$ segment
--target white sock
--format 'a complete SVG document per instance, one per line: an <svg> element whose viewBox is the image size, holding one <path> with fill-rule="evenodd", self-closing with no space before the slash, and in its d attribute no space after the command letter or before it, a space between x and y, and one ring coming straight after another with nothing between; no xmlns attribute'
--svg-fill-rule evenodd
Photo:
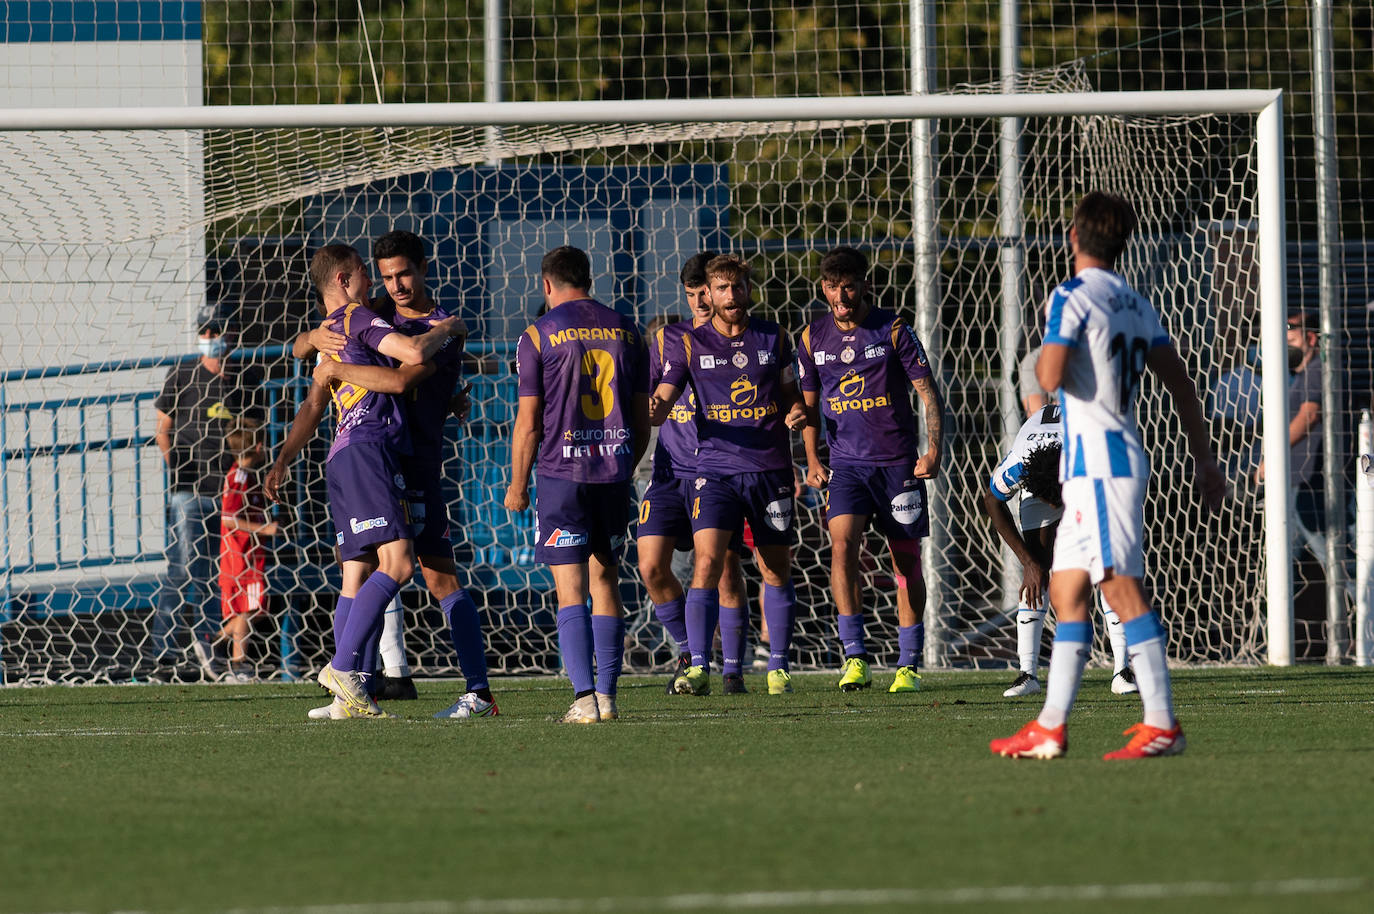
<svg viewBox="0 0 1374 914"><path fill-rule="evenodd" d="M1017 628L1017 648L1021 672L1029 673L1032 677L1037 677L1042 635L1046 613L1044 609L1033 610L1021 605L1017 610L1016 616Z"/></svg>
<svg viewBox="0 0 1374 914"><path fill-rule="evenodd" d="M1169 670L1167 664L1166 645L1164 637L1155 637L1132 645L1130 651L1130 661L1135 674L1144 710L1144 722L1149 726L1165 729L1172 729L1176 723L1173 711Z"/></svg>
<svg viewBox="0 0 1374 914"><path fill-rule="evenodd" d="M1107 635L1113 656L1113 664L1114 674L1119 673L1128 665L1129 661L1125 632L1123 624L1116 612L1109 607L1104 601L1102 605L1102 612L1106 626Z"/></svg>
<svg viewBox="0 0 1374 914"><path fill-rule="evenodd" d="M404 648L404 615L399 593L384 613L382 631L379 648L384 674L391 678L401 678L412 675Z"/></svg>
<svg viewBox="0 0 1374 914"><path fill-rule="evenodd" d="M1082 680L1083 672L1091 652L1092 627L1090 622L1062 622L1058 624L1052 649L1047 680L1045 703L1037 719L1042 728L1053 729L1066 723Z"/></svg>

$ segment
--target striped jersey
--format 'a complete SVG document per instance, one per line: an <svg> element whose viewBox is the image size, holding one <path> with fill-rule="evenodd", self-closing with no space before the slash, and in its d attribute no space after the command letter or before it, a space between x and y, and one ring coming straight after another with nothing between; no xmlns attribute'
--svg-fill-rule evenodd
<svg viewBox="0 0 1374 914"><path fill-rule="evenodd" d="M1134 408L1149 349L1171 343L1152 305L1113 271L1089 267L1055 289L1046 305L1045 345L1064 345L1070 349L1060 389L1064 443L1060 479L1133 477L1149 478L1149 462L1141 444Z"/></svg>
<svg viewBox="0 0 1374 914"><path fill-rule="evenodd" d="M1020 492L1019 519L1021 531L1037 529L1058 521L1062 513L1062 507L1055 507L1029 494L1024 487L1025 461L1031 453L1041 447L1062 442L1061 412L1057 404L1051 403L1036 412L1021 426L1009 451L992 472L989 487L994 496L1005 503Z"/></svg>

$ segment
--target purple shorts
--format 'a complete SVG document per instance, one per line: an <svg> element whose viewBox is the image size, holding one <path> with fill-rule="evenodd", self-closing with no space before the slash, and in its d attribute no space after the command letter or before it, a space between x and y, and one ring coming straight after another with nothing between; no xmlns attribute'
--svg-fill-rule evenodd
<svg viewBox="0 0 1374 914"><path fill-rule="evenodd" d="M690 551L693 547L693 532L690 513L694 489L694 478L673 478L666 480L651 482L640 501L636 538L647 536L662 536L675 539L675 551ZM742 536L737 532L729 547L741 556L747 556L751 551L744 543Z"/></svg>
<svg viewBox="0 0 1374 914"><path fill-rule="evenodd" d="M336 542L343 560L358 559L382 544L413 537L405 501L405 480L396 457L388 447L378 442L358 442L344 447L327 460L326 475L330 513L336 530Z"/></svg>
<svg viewBox="0 0 1374 914"><path fill-rule="evenodd" d="M584 563L591 554L609 555L613 562L618 562L626 539L633 501L632 488L630 481L611 483L583 483L547 477L538 480L536 492L535 560L548 565Z"/></svg>
<svg viewBox="0 0 1374 914"><path fill-rule="evenodd" d="M413 458L400 459L407 483L406 498L411 524L414 531L414 546L416 555L452 559L454 554L451 538L451 524L443 494L441 466L428 460Z"/></svg>
<svg viewBox="0 0 1374 914"><path fill-rule="evenodd" d="M842 515L859 515L872 518L875 527L891 541L916 540L929 535L925 481L913 476L911 463L897 466L832 467L830 480L826 489L826 518Z"/></svg>
<svg viewBox="0 0 1374 914"><path fill-rule="evenodd" d="M690 481L692 503L691 516L693 530L711 529L730 530L740 535L745 519L749 524L756 545L792 545L795 539L794 478L790 468L758 473L744 473L722 478L700 476Z"/></svg>

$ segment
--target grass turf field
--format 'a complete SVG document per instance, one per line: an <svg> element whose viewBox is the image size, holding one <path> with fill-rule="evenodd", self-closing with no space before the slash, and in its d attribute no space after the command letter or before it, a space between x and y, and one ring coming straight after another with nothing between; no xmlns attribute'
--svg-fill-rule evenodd
<svg viewBox="0 0 1374 914"><path fill-rule="evenodd" d="M1374 903L1374 670L1292 668L1175 672L1176 702L1190 745L1181 758L1106 764L1099 755L1126 742L1120 732L1140 717L1136 698L1111 696L1104 671L1088 674L1072 724L1069 757L1049 763L992 758L987 739L1009 734L1036 713L1042 697L1002 699L1007 673L928 673L921 693L891 696L880 673L871 692L840 694L833 674L797 677L794 696L768 696L761 676L748 676L749 696L665 696L662 678L622 680L621 721L589 727L553 724L572 696L564 680L498 680L501 718L467 722L428 719L457 696L454 683L422 682L420 702L390 704L402 720L314 722L304 716L325 694L310 685L49 688L0 691L0 760L5 768L0 833L0 911L239 911L313 914L578 911L876 911L899 908L1038 911L1370 911Z"/></svg>

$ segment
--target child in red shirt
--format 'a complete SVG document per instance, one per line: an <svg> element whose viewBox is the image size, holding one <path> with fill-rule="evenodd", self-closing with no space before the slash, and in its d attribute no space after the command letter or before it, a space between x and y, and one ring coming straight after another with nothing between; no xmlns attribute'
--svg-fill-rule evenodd
<svg viewBox="0 0 1374 914"><path fill-rule="evenodd" d="M221 515L220 585L223 623L221 637L232 644L229 679L240 682L251 681L254 677L246 655L245 644L251 629L251 619L265 609L265 577L266 551L259 538L278 535L281 527L269 519L258 470L265 462L267 456L257 429L240 425L231 430L227 436L228 447L236 456L235 464L228 472L222 494Z"/></svg>

